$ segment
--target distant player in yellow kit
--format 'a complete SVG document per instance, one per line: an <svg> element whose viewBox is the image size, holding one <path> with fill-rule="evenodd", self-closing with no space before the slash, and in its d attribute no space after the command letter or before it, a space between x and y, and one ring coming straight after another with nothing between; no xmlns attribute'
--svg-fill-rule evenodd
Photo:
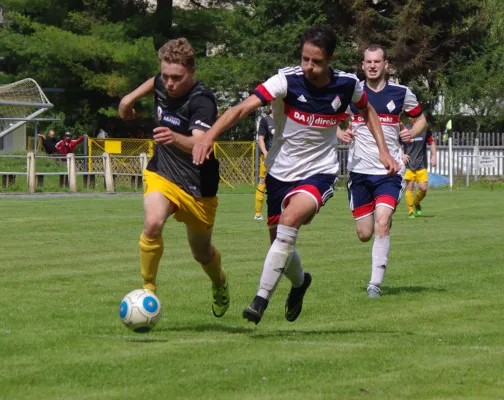
<svg viewBox="0 0 504 400"><path fill-rule="evenodd" d="M263 220L262 211L266 186L265 181L267 170L264 161L273 142L273 136L275 133L275 126L273 118L273 113L271 107L269 109L269 115L263 117L260 121L258 132L258 138L257 142L261 152L260 161L259 183L256 190L255 201L255 220Z"/></svg>
<svg viewBox="0 0 504 400"><path fill-rule="evenodd" d="M431 166L434 167L437 161L436 152L436 145L431 133L428 129L408 143L401 142L404 150L403 161L407 167L404 177L406 184L405 198L408 211L408 218L414 218L417 216L422 216L422 208L420 203L426 195L428 187L427 154L427 145L430 145L431 153ZM414 193L414 187L416 182L417 184L417 192L415 197Z"/></svg>

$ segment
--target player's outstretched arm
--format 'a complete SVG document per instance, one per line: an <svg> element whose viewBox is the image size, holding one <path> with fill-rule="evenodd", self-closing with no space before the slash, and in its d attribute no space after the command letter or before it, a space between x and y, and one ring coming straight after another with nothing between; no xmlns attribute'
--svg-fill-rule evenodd
<svg viewBox="0 0 504 400"><path fill-rule="evenodd" d="M411 129L407 128L401 121L400 126L400 137L402 141L406 143L411 141L411 139L419 135L426 130L427 126L427 121L424 115L422 114L415 118L410 118L413 122Z"/></svg>
<svg viewBox="0 0 504 400"><path fill-rule="evenodd" d="M397 161L393 160L390 154L384 138L383 132L380 121L376 112L372 105L368 102L366 106L360 110L361 114L363 117L378 146L380 162L384 165L387 170L389 175L394 175L399 172L400 166Z"/></svg>
<svg viewBox="0 0 504 400"><path fill-rule="evenodd" d="M248 116L250 113L263 105L262 100L254 94L253 94L239 104L227 110L216 122L194 145L192 153L193 153L193 163L197 165L203 164L206 159L208 159L213 150L213 145L218 136L224 131L234 126L241 120Z"/></svg>
<svg viewBox="0 0 504 400"><path fill-rule="evenodd" d="M423 113L421 115L413 120L413 124L410 130L411 136L413 138L420 135L423 132L427 129L427 121Z"/></svg>
<svg viewBox="0 0 504 400"><path fill-rule="evenodd" d="M122 98L118 108L118 113L121 118L127 120L134 119L136 115L135 109L133 107L134 103L138 100L146 96L154 91L154 82L155 78L153 76L133 91L128 94Z"/></svg>

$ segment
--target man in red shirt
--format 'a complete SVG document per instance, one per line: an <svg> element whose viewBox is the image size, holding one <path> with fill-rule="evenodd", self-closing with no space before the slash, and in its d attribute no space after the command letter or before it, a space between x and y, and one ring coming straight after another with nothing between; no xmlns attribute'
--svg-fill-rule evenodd
<svg viewBox="0 0 504 400"><path fill-rule="evenodd" d="M84 135L75 140L71 140L71 134L70 132L66 132L64 136L64 139L60 140L56 145L56 151L60 154L65 155L69 153L73 153L77 145L81 143L87 136L88 135Z"/></svg>

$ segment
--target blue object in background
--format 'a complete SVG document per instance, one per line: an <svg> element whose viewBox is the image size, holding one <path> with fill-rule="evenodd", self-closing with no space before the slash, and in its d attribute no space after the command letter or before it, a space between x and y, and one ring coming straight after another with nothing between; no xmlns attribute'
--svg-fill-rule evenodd
<svg viewBox="0 0 504 400"><path fill-rule="evenodd" d="M433 173L428 173L428 183L429 187L434 188L441 187L449 185L449 178L445 176L439 174Z"/></svg>

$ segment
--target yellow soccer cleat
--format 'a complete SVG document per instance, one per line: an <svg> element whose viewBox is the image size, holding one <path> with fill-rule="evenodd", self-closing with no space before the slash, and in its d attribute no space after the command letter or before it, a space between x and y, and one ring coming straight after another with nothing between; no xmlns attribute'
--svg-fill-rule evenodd
<svg viewBox="0 0 504 400"><path fill-rule="evenodd" d="M224 285L219 287L212 287L213 297L212 311L214 316L219 318L223 316L226 312L230 304L230 300L228 282L227 277Z"/></svg>

